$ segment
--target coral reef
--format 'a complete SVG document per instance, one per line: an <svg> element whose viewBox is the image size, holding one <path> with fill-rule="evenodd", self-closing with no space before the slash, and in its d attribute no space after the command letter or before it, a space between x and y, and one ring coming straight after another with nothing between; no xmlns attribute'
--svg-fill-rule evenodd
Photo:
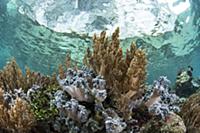
<svg viewBox="0 0 200 133"><path fill-rule="evenodd" d="M1 99L1 116L1 124L2 130L13 132L18 132L20 133L27 132L33 128L37 124L38 120L46 120L51 118L57 114L57 109L53 106L50 105L50 100L52 99L53 95L58 88L58 83L54 74L52 77L46 76L36 72L32 72L29 68L26 68L25 74L23 74L21 69L19 68L14 59L12 59L4 68L4 69L0 71L0 83L2 92Z"/></svg>
<svg viewBox="0 0 200 133"><path fill-rule="evenodd" d="M183 105L182 107L181 114L182 117L184 121L187 128L187 131L190 132L195 133L199 133L200 131L200 104L199 106L200 100L200 92L197 93L192 95L191 95Z"/></svg>
<svg viewBox="0 0 200 133"><path fill-rule="evenodd" d="M159 130L160 132L162 127L163 132L172 128L176 129L180 131L185 131L184 125L181 118L177 114L176 118L171 116L175 116L174 112L179 114L180 110L179 106L183 101L175 94L171 93L169 89L169 85L170 81L166 77L162 76L157 80L156 80L152 86L149 86L145 92L144 96L137 100L133 100L129 103L129 107L132 112L131 118L127 119L123 114L121 118L121 112L112 105L108 100L112 100L107 95L108 86L106 84L107 82L101 76L97 75L91 70L84 67L81 69L74 69L68 68L65 74L64 72L65 78L60 80L60 74L57 78L60 85L62 89L57 91L55 94L55 98L53 102L59 110L59 118L57 119L57 123L55 127L67 127L65 130L59 128L57 131L71 131L71 129L76 127L77 131L92 132L104 132L111 133L118 132L116 133L125 132L139 132L143 126L151 120L156 121L152 118L156 117L161 124ZM123 99L129 99L132 95L129 91ZM88 126L92 120L94 128L88 127ZM62 126L61 125L60 120L64 121ZM68 124L69 121L71 121L72 125ZM172 123L176 123L180 123L177 125ZM99 127L95 130L94 129L95 127ZM168 124L169 119L171 121ZM99 124L99 119L101 121ZM174 119L177 118L178 120Z"/></svg>
<svg viewBox="0 0 200 133"><path fill-rule="evenodd" d="M146 65L147 63L145 53L142 49L136 47L133 43L124 58L122 51L119 45L119 28L112 34L112 40L109 40L105 32L101 33L100 37L94 36L93 53L88 49L84 59L84 64L88 66L79 67L75 62L72 67L70 55L68 53L64 64L59 65L57 74L50 76L46 76L36 72L33 72L27 67L24 75L14 60L11 60L0 73L0 132L33 133L60 133L64 132L75 133L139 133L146 133L150 132L157 133L182 133L186 132L185 122L188 129L199 131L199 101L198 94L193 96L184 104L181 112L184 122L181 117L176 114L180 112L180 106L185 100L180 98L176 94L172 93L169 87L170 82L166 77L162 76L151 85L147 86L145 83L146 71ZM190 81L190 77L183 80L177 79L177 83L182 83ZM183 107L190 108L188 111ZM187 119L190 114L191 118Z"/></svg>
<svg viewBox="0 0 200 133"><path fill-rule="evenodd" d="M193 74L193 68L191 66L187 66L189 67L185 70L181 70L177 75L175 88L176 94L182 97L188 97L192 94L196 92L200 87L200 79L196 79L194 78L192 72Z"/></svg>
<svg viewBox="0 0 200 133"><path fill-rule="evenodd" d="M101 76L97 76L93 71L84 67L80 70L68 68L65 74L65 78L63 79L60 78L59 74L57 78L60 85L62 89L57 91L54 95L55 97L53 101L53 102L56 106L59 112L59 116L57 119L57 123L54 124L55 130L58 131L68 131L68 132L72 130L72 127L76 127L76 129L81 131L82 132L94 132L94 130L101 130L104 128L94 128L99 126L97 119L98 117L103 120L103 116L102 115L104 108L102 102L106 99L107 95L106 89L106 85L105 81ZM64 121L64 125L66 128L65 129L61 129L62 125L59 121ZM93 127L91 127L91 122L93 122ZM83 125L85 126L79 126L81 125L79 124ZM68 124L71 123L72 125ZM90 113L93 112L93 114ZM89 117L90 114L90 119Z"/></svg>
<svg viewBox="0 0 200 133"><path fill-rule="evenodd" d="M130 116L130 110L128 106L128 105L130 101L135 99L139 96L138 94L144 90L146 73L146 66L147 62L146 58L145 53L142 49L137 49L135 44L131 44L130 49L131 50L127 50L125 59L123 56L122 49L120 46L119 33L119 29L118 27L114 33L113 33L111 42L108 39L108 37L106 37L106 32L102 32L98 38L95 34L93 40L93 52L92 52L88 49L83 62L86 65L90 68L94 70L97 74L101 75L106 81L108 86L108 93L111 98L116 102L112 103L119 108L118 109L126 115Z"/></svg>

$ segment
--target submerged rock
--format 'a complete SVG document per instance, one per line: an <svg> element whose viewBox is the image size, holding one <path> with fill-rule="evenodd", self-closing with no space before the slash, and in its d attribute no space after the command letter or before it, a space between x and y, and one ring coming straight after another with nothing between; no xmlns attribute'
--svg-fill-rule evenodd
<svg viewBox="0 0 200 133"><path fill-rule="evenodd" d="M176 79L176 83L175 90L177 95L181 97L188 97L192 94L196 92L200 87L200 81L199 79L195 79L193 76L193 68L191 66L187 66L189 67L185 70L181 70L178 74Z"/></svg>

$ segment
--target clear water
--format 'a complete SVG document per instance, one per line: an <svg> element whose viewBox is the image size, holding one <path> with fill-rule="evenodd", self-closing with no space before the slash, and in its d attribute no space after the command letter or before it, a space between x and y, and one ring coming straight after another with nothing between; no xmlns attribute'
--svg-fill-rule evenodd
<svg viewBox="0 0 200 133"><path fill-rule="evenodd" d="M92 31L88 30L88 35L81 35L78 31L69 33L70 32L59 32L50 26L48 25L44 25L30 17L30 12L24 14L19 12L19 4L29 4L34 1L26 1L26 3L22 0L0 0L0 68L2 68L10 58L15 57L19 65L23 68L27 66L36 71L39 71L45 74L49 74L56 70L57 66L65 59L66 53L70 52L73 60L81 64L84 53L87 47L91 47L92 43L91 37ZM161 75L166 75L170 80L174 81L177 71L182 68L186 67L190 64L194 69L194 75L200 77L200 7L200 0L190 0L190 6L188 10L179 14L174 22L174 26L173 30L154 35L143 34L143 36L136 34L132 36L129 34L121 39L121 44L124 50L129 47L130 42L135 41L137 44L145 47L148 55L148 82L156 79ZM105 27L98 27L100 31L105 29ZM127 25L126 30L131 29L131 26ZM121 31L125 31L122 28Z"/></svg>

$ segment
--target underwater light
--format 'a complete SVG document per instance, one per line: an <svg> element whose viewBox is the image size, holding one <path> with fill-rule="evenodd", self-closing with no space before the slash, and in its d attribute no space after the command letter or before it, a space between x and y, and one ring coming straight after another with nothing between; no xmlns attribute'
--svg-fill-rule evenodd
<svg viewBox="0 0 200 133"><path fill-rule="evenodd" d="M73 0L75 1L67 0L37 0L33 1L21 0L16 0L16 3L19 8L19 12L26 15L33 20L38 22L39 24L49 28L55 31L60 32L70 33L75 32L79 34L87 34L91 36L95 33L100 33L101 30L106 30L110 34L114 31L116 27L120 27L121 31L121 38L124 38L136 36L151 35L156 36L164 33L168 31L173 31L178 15L189 9L190 5L189 0L184 1L176 0L122 0L100 0L96 1L92 0Z"/></svg>
<svg viewBox="0 0 200 133"><path fill-rule="evenodd" d="M190 7L190 3L189 0L158 0L159 5L160 4L165 3L167 3L171 11L177 15L178 15L185 11Z"/></svg>

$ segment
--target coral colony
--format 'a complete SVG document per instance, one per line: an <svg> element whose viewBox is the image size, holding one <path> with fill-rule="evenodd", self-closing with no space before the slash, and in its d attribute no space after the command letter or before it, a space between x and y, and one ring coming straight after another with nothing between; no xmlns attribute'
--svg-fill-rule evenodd
<svg viewBox="0 0 200 133"><path fill-rule="evenodd" d="M83 62L85 66L81 67L73 66L69 56L67 56L65 67L60 64L58 73L51 76L46 76L36 72L33 72L27 67L24 75L14 60L11 60L0 73L0 131L7 133L61 133L65 132L74 133L139 133L157 133L185 133L187 130L193 132L200 132L200 121L199 116L200 105L195 103L199 103L199 93L195 94L185 101L180 98L174 93L172 93L169 86L170 82L165 76L161 76L151 85L145 85L147 60L145 53L142 49L138 49L135 44L131 44L130 49L126 51L126 55L123 55L119 39L119 28L117 28L110 39L106 37L106 33L102 32L100 36L94 35L93 42L93 50L88 49L85 55ZM177 79L177 85L181 78L182 73ZM182 86L178 86L179 91Z"/></svg>
<svg viewBox="0 0 200 133"><path fill-rule="evenodd" d="M176 112L176 113L180 112L179 103L181 103L180 98L175 94L173 94L169 93L169 89L168 84L171 82L165 77L161 76L158 80L154 82L153 86L148 89L148 93L143 97L145 101L148 101L145 103L147 107L148 107L150 112L154 113L155 115L159 116L163 119L164 119L168 116L170 112Z"/></svg>

